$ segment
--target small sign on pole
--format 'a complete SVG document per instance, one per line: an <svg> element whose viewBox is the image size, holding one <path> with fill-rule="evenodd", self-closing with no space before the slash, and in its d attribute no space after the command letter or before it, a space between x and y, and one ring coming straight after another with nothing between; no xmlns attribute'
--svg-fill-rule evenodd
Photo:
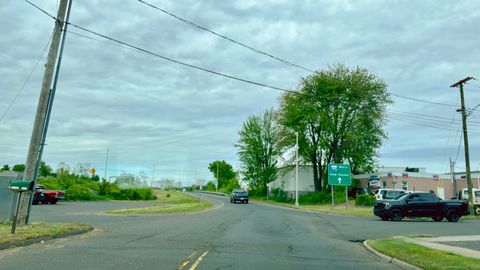
<svg viewBox="0 0 480 270"><path fill-rule="evenodd" d="M11 234L15 234L18 216L18 211L19 213L21 199L23 192L29 192L33 190L34 186L34 181L12 181L8 183L10 184L9 185L8 189L16 193L18 193L16 209L14 214L11 231Z"/></svg>
<svg viewBox="0 0 480 270"><path fill-rule="evenodd" d="M328 183L331 187L332 201L332 207L334 207L334 194L333 190L335 185L341 186L345 186L346 206L348 209L348 190L347 186L351 186L351 174L350 165L348 164L338 164L332 163L334 164L328 164Z"/></svg>

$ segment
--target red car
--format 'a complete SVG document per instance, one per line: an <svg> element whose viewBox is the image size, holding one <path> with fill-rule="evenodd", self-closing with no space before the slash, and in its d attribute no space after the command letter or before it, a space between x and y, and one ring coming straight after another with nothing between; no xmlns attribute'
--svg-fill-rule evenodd
<svg viewBox="0 0 480 270"><path fill-rule="evenodd" d="M32 204L36 205L37 204L48 204L48 203L52 204L56 204L59 200L64 199L65 195L64 196L64 191L58 190L45 190L43 185L36 185L34 191L34 196Z"/></svg>

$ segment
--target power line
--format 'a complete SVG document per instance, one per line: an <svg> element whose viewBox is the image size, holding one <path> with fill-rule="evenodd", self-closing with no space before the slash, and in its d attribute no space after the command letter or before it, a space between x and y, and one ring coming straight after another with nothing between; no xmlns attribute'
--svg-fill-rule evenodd
<svg viewBox="0 0 480 270"><path fill-rule="evenodd" d="M259 86L276 90L284 92L293 93L298 93L298 92L277 87L241 78L231 75L223 73L184 62L170 58L148 50L128 43L108 36L86 28L69 22L65 22L65 23L83 31L125 46L132 49L166 60L174 63L213 74L219 76L224 77L242 82ZM25 0L33 6L40 10L44 13L56 20L56 18L51 15L37 6L33 4L27 0Z"/></svg>
<svg viewBox="0 0 480 270"><path fill-rule="evenodd" d="M266 56L279 61L285 64L299 68L313 73L315 71L309 68L304 67L300 65L278 57L260 50L246 44L233 39L224 35L218 33L212 30L193 22L174 14L166 10L152 4L146 2L142 0L138 0L138 2L142 3L163 13L168 15L189 25L205 31L224 39L255 52Z"/></svg>
<svg viewBox="0 0 480 270"><path fill-rule="evenodd" d="M414 120L420 120L429 121L434 123L437 124L439 123L452 124L455 122L454 120L449 118L431 115L407 112L393 111L388 111L388 113L410 118L414 118ZM476 121L469 121L469 124L478 125L480 125L480 122ZM456 124L460 124L458 121Z"/></svg>
<svg viewBox="0 0 480 270"><path fill-rule="evenodd" d="M442 127L434 125L430 123L425 123L419 122L409 119L402 118L397 116L388 116L389 119L392 119L400 121L409 123L415 125L432 128L449 131L456 131L455 129L447 128ZM479 134L480 136L480 132L473 132L473 131L469 133L475 134Z"/></svg>
<svg viewBox="0 0 480 270"><path fill-rule="evenodd" d="M174 63L192 68L199 70L219 76L225 77L231 79L255 85L280 91L285 92L294 93L298 93L295 91L289 90L253 81L246 79L241 78L216 71L198 66L170 58L148 50L142 48L111 37L105 35L72 23L67 23L70 25L81 30L89 33L103 38L117 43L144 53L166 60Z"/></svg>
<svg viewBox="0 0 480 270"><path fill-rule="evenodd" d="M428 103L431 104L444 106L457 107L457 105L444 103L430 101L421 99L415 98L410 97L396 94L392 93L390 93L390 95L401 98L412 100L420 102Z"/></svg>
<svg viewBox="0 0 480 270"><path fill-rule="evenodd" d="M455 163L457 160L459 155L462 142L461 137L463 133L463 131L458 133L460 133L459 140L459 142L457 150L457 153L455 159Z"/></svg>
<svg viewBox="0 0 480 270"><path fill-rule="evenodd" d="M0 122L2 122L5 117L12 107L23 90L41 61L45 54L46 50L52 39L53 35L53 33L52 33L45 46L41 55L31 71L15 95L13 99L7 107L3 114L0 117Z"/></svg>

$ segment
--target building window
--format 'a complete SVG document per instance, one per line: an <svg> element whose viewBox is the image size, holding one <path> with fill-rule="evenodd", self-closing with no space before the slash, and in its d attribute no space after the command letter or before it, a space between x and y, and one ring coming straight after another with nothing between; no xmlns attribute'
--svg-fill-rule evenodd
<svg viewBox="0 0 480 270"><path fill-rule="evenodd" d="M387 187L387 185L386 181L382 181L382 187L385 188Z"/></svg>
<svg viewBox="0 0 480 270"><path fill-rule="evenodd" d="M406 181L402 181L402 190L408 190L408 182Z"/></svg>

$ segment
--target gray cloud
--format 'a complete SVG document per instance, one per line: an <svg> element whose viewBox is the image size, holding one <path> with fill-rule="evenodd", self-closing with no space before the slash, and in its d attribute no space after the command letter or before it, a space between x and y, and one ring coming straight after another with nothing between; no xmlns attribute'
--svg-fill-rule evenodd
<svg viewBox="0 0 480 270"><path fill-rule="evenodd" d="M101 42L74 35L78 33L99 39L71 26L68 34L44 160L53 164L63 161L73 165L87 160L99 169L104 167L106 149L110 148L111 176L123 170L133 172L151 172L154 164L157 177L174 177L187 182L196 177L211 178L207 168L209 162L216 159L224 159L238 167L235 144L238 139L238 131L246 117L278 104L279 92L218 77L171 63L106 41ZM309 68L320 69L337 62L365 67L384 79L393 93L444 103L457 104L459 90L449 88L450 84L467 76L479 76L478 23L480 18L479 5L476 1L425 1L407 2L361 1L153 1L154 4L231 37ZM136 1L89 1L74 1L71 22L169 57L251 80L293 90L301 78L309 73L252 52L177 21ZM24 2L8 0L0 8L0 29L3 37L0 46L0 114L7 107L38 59L53 29L53 21ZM380 150L380 163L386 165L427 166L430 171L436 172L448 170L448 157L457 153L459 135L454 131L429 128L389 118L387 129L389 138ZM25 159L43 73L43 61L0 126L0 163L22 163ZM393 97L396 103L388 109L452 118L456 108L437 106ZM479 164L480 142L475 134L470 135L472 163ZM467 90L480 89L470 85L466 91L468 106L472 107L480 103L480 93ZM55 1L34 1L49 12L55 13ZM458 115L455 124L429 123L445 129L458 129ZM471 130L480 132L473 122L479 121L473 114ZM462 162L462 151L457 163Z"/></svg>

